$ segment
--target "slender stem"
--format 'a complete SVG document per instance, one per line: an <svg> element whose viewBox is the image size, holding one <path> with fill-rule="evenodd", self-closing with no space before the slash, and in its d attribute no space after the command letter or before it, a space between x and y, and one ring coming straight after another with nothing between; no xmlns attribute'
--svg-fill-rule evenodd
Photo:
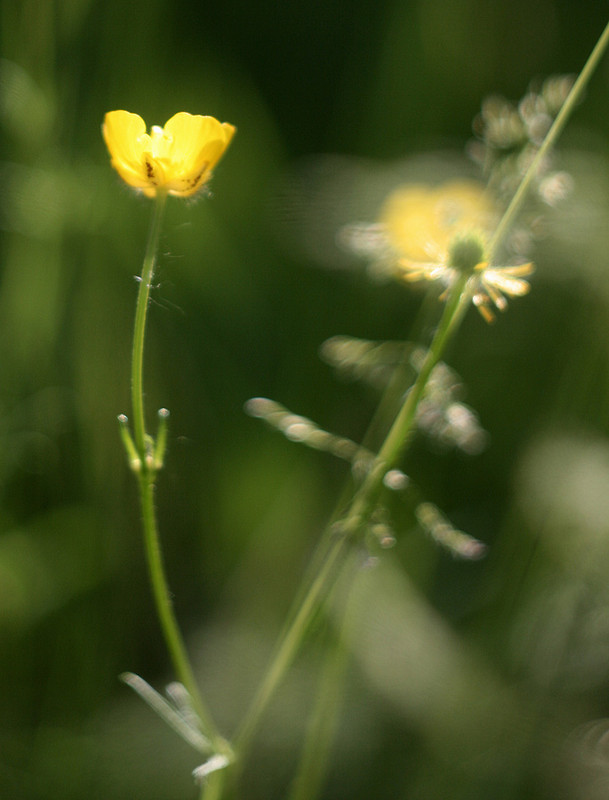
<svg viewBox="0 0 609 800"><path fill-rule="evenodd" d="M491 255L495 256L498 249L521 207L532 181L535 177L542 162L556 142L589 80L594 72L609 43L609 23L608 23L578 76L535 157L528 168L497 228L490 243L489 248Z"/></svg>
<svg viewBox="0 0 609 800"><path fill-rule="evenodd" d="M167 196L165 192L160 192L155 199L152 218L139 286L134 327L132 357L131 386L134 436L136 447L144 465L147 453L144 409L143 386L143 362L146 321L151 288L163 217Z"/></svg>
<svg viewBox="0 0 609 800"><path fill-rule="evenodd" d="M368 475L354 496L349 509L340 526L346 535L335 543L317 578L326 581L325 568L329 560L336 561L343 547L357 531L363 527L372 509L386 472L397 463L407 445L415 423L416 410L433 370L445 349L452 334L456 330L469 303L469 295L465 292L469 275L463 275L453 287L437 330L417 378L391 427ZM337 652L325 672L321 691L312 725L317 734L308 738L303 756L299 778L294 786L291 800L314 796L318 789L325 770L319 756L323 750L320 741L327 743L332 733L334 722L332 700L332 695L342 670L344 653ZM296 619L286 638L286 642L291 634L306 630L308 622L301 614L304 607L313 608L325 587L314 582ZM278 672L283 665L275 662L278 674L273 677L278 681L282 675ZM293 643L294 653L299 644L296 639ZM299 629L295 630L297 619Z"/></svg>
<svg viewBox="0 0 609 800"><path fill-rule="evenodd" d="M165 641L177 677L187 690L203 726L203 731L216 747L219 740L214 724L201 699L184 643L174 613L165 572L156 517L154 498L155 485L154 476L147 472L142 472L138 477L138 482L141 504L145 547L150 580L158 616Z"/></svg>
<svg viewBox="0 0 609 800"><path fill-rule="evenodd" d="M261 684L234 740L235 748L240 758L242 758L254 731L273 694L292 662L312 618L318 609L330 578L334 574L338 559L343 551L346 541L343 535L333 541L319 572L314 579L300 606L296 615L281 640L271 664Z"/></svg>
<svg viewBox="0 0 609 800"><path fill-rule="evenodd" d="M344 617L354 576L353 569L360 567L352 563L351 568L341 576L341 582L346 584L346 597L341 598L336 627L339 631L330 630L326 632L333 637L328 643L329 652L322 666L319 687L310 720L296 777L290 791L289 800L313 800L320 792L328 766L342 700L345 673L348 660L348 652L344 635ZM334 596L337 588L332 591L332 605L336 605Z"/></svg>
<svg viewBox="0 0 609 800"><path fill-rule="evenodd" d="M140 498L146 558L153 595L162 632L177 677L187 690L202 724L204 734L208 736L217 752L226 752L226 744L219 734L199 692L181 633L174 613L163 561L154 502L155 483L158 467L154 461L146 432L145 423L143 387L143 358L147 312L166 198L166 193L159 193L156 199L138 292L133 341L131 382L135 447L139 458L137 477Z"/></svg>
<svg viewBox="0 0 609 800"><path fill-rule="evenodd" d="M210 774L205 780L202 787L200 795L201 800L219 800L222 796L226 779L227 772L226 768Z"/></svg>
<svg viewBox="0 0 609 800"><path fill-rule="evenodd" d="M311 620L321 603L348 544L364 523L387 470L395 464L402 453L415 420L416 407L423 393L432 370L439 360L452 332L466 307L466 303L460 303L468 276L463 276L453 288L426 359L416 381L392 426L368 476L354 496L347 513L337 527L335 537L318 572L304 596L299 609L281 640L271 664L235 738L235 744L238 754L242 758L252 735L268 703L293 660Z"/></svg>
<svg viewBox="0 0 609 800"><path fill-rule="evenodd" d="M386 473L397 463L407 444L414 427L417 408L424 393L432 371L439 361L452 335L456 330L468 305L469 296L465 289L470 275L462 274L452 288L438 327L419 373L390 429L376 458L364 481L355 495L344 524L350 529L356 528L364 522L372 507Z"/></svg>

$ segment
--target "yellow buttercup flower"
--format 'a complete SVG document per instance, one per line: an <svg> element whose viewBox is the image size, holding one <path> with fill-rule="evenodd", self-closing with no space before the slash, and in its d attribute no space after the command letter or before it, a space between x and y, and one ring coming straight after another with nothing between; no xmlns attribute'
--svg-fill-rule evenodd
<svg viewBox="0 0 609 800"><path fill-rule="evenodd" d="M507 307L506 296L516 297L525 295L529 290L529 283L524 279L535 270L532 263L509 266L490 266L485 255L486 240L498 219L493 204L481 185L471 181L453 181L434 188L421 185L408 185L400 187L389 196L381 212L380 223L388 243L396 257L395 269L397 276L408 282L426 281L437 282L445 288L442 298L453 285L462 270L472 271L467 287L473 302L488 323L494 320L494 310L504 311Z"/></svg>
<svg viewBox="0 0 609 800"><path fill-rule="evenodd" d="M474 231L485 233L491 230L496 221L496 209L482 186L474 180L453 180L434 188L421 184L407 184L399 187L389 195L381 211L379 221L383 227L389 243L398 256L408 263L422 265L439 264L447 262L449 247L455 236Z"/></svg>
<svg viewBox="0 0 609 800"><path fill-rule="evenodd" d="M180 112L171 117L163 127L153 126L148 135L145 122L139 115L122 110L107 112L101 131L111 157L111 164L128 185L143 192L147 197L155 197L160 191L179 197L189 197L201 190L210 179L212 171L228 146L237 128L227 123L221 123L213 117Z"/></svg>

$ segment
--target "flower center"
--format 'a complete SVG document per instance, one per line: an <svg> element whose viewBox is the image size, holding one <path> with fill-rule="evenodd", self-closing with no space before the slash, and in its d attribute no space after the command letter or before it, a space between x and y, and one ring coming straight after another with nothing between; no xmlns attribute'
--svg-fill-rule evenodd
<svg viewBox="0 0 609 800"><path fill-rule="evenodd" d="M152 154L155 159L167 159L169 155L169 151L173 142L173 137L167 133L161 126L152 126L150 135Z"/></svg>
<svg viewBox="0 0 609 800"><path fill-rule="evenodd" d="M469 233L453 239L449 247L448 256L448 265L458 270L463 273L468 273L473 272L477 265L484 261L484 246L480 236L474 233Z"/></svg>

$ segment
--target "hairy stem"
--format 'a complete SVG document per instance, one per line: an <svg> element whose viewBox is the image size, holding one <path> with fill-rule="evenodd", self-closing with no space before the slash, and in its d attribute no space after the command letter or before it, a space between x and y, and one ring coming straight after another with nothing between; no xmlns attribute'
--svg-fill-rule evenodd
<svg viewBox="0 0 609 800"><path fill-rule="evenodd" d="M153 208L153 213L139 286L134 327L132 354L131 385L132 409L132 419L136 448L144 465L146 461L147 449L144 408L143 377L143 363L146 322L150 294L167 195L163 192L157 195Z"/></svg>

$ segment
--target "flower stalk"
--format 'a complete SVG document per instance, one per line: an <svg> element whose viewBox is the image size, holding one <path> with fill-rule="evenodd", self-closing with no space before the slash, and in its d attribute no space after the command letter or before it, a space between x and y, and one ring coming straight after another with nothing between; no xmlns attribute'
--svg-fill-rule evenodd
<svg viewBox="0 0 609 800"><path fill-rule="evenodd" d="M609 44L609 23L608 23L579 74L545 138L526 172L500 222L496 229L489 245L489 252L494 256L514 221L521 208L527 193L543 161L554 145L562 132L576 105L581 98L586 86L596 69Z"/></svg>
<svg viewBox="0 0 609 800"><path fill-rule="evenodd" d="M426 358L415 383L411 389L364 481L354 495L347 512L329 531L331 541L318 572L314 577L291 623L280 642L272 662L235 738L235 748L239 758L243 759L251 738L272 696L292 663L314 615L318 611L343 564L350 545L364 528L383 484L384 475L397 463L407 444L414 425L417 406L423 394L433 368L439 361L468 304L464 291L469 276L465 273L452 288L441 320Z"/></svg>
<svg viewBox="0 0 609 800"><path fill-rule="evenodd" d="M148 463L150 449L146 434L145 425L143 390L143 363L146 323L150 294L167 196L166 192L159 192L153 204L153 213L138 291L132 348L131 393L134 435L136 450L140 457L142 466L147 470L152 466Z"/></svg>
<svg viewBox="0 0 609 800"><path fill-rule="evenodd" d="M202 795L212 800L220 796L223 784L223 771L233 758L230 746L220 735L199 691L181 632L173 610L162 554L154 500L157 473L162 468L166 449L168 409L159 409L156 439L146 432L143 381L143 366L146 322L164 211L168 195L184 198L191 197L203 190L236 131L234 126L211 117L179 112L169 119L164 127L153 126L147 134L145 121L138 115L121 109L105 114L102 132L114 168L127 185L154 200L151 225L139 285L134 326L131 369L132 437L125 414L119 416L120 433L130 467L136 476L140 500L146 558L151 586L158 617L168 652L181 687L196 718L194 727L182 720L177 728L195 748L210 757L192 773L197 780L203 781ZM175 728L176 715L171 706L140 678L126 672L128 683Z"/></svg>
<svg viewBox="0 0 609 800"><path fill-rule="evenodd" d="M161 549L154 498L157 472L161 467L165 447L167 410L162 408L159 414L160 421L157 442L146 432L143 381L143 363L147 314L163 217L167 196L167 192L158 192L154 201L152 220L139 284L134 327L131 378L133 441L127 430L124 416L121 421L121 433L131 467L136 475L141 508L146 558L151 586L158 616L164 638L177 678L186 688L201 723L202 731L210 740L215 752L227 752L227 745L220 736L200 694L181 633L173 609Z"/></svg>

